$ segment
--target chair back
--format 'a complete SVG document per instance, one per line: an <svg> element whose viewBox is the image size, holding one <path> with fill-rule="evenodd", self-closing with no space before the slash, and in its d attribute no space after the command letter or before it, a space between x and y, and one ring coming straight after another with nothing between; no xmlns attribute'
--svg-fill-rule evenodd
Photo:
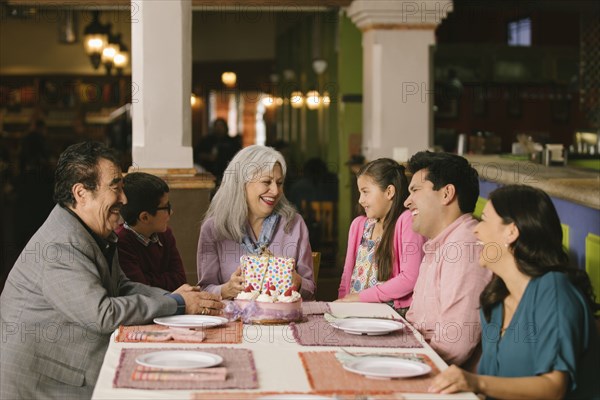
<svg viewBox="0 0 600 400"><path fill-rule="evenodd" d="M312 252L313 264L313 274L315 285L317 282L319 273L321 257L321 252Z"/></svg>
<svg viewBox="0 0 600 400"><path fill-rule="evenodd" d="M320 240L327 242L333 241L337 238L334 237L335 219L335 209L333 201L315 201L307 202L303 200L301 205L303 218L310 220L312 219L320 226Z"/></svg>

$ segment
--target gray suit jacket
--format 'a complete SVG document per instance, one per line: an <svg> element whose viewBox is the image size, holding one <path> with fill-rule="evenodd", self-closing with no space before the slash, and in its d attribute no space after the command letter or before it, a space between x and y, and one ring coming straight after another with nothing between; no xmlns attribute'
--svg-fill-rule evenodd
<svg viewBox="0 0 600 400"><path fill-rule="evenodd" d="M10 273L0 299L0 399L39 398L90 398L108 345L110 334L122 324L132 325L150 323L154 317L176 314L177 302L166 295L164 290L129 281L120 269L117 251L110 267L99 247L87 230L74 216L60 206L56 206L26 246Z"/></svg>

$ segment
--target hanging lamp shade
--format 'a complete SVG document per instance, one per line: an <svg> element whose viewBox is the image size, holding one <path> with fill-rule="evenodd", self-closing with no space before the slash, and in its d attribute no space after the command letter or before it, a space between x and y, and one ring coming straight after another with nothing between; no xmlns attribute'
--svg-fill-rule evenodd
<svg viewBox="0 0 600 400"><path fill-rule="evenodd" d="M117 54L113 57L113 63L118 72L122 73L123 69L127 67L129 63L129 51L127 46L123 44L121 40L119 40L119 50Z"/></svg>
<svg viewBox="0 0 600 400"><path fill-rule="evenodd" d="M99 18L99 11L94 11L92 21L84 28L84 46L86 53L89 57L94 69L97 69L101 63L103 51L108 43L108 30L106 26L101 24Z"/></svg>

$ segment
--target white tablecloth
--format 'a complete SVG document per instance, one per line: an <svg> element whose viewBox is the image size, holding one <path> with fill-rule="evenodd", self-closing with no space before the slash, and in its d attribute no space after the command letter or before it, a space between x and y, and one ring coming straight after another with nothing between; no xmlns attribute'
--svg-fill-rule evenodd
<svg viewBox="0 0 600 400"><path fill-rule="evenodd" d="M118 343L114 341L114 333L106 354L92 398L97 400L138 399L188 399L191 392L182 390L146 390L113 388L113 380L122 348L148 348L226 347L243 348L252 349L258 373L259 388L253 391L260 392L310 392L311 389L298 353L304 351L334 351L339 348L320 346L305 347L295 343L290 326L276 326L244 325L243 343L222 345L147 343ZM336 303L330 303L332 314L339 317L349 316L400 317L395 311L385 304L363 303ZM423 339L415 330L415 334L423 344L424 348L351 348L352 351L369 352L367 351L405 353L427 354L440 370L448 367ZM447 396L428 394L405 394L406 399L442 399L446 398L457 399L478 399L472 392Z"/></svg>

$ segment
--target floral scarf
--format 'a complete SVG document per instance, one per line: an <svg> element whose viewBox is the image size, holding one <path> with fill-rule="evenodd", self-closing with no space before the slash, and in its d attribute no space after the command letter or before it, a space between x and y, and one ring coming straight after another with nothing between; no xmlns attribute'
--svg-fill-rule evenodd
<svg viewBox="0 0 600 400"><path fill-rule="evenodd" d="M280 214L271 214L264 220L258 240L258 242L254 242L254 241L247 232L243 237L241 245L249 254L260 255L266 250L270 243L274 234L275 230L280 218Z"/></svg>

